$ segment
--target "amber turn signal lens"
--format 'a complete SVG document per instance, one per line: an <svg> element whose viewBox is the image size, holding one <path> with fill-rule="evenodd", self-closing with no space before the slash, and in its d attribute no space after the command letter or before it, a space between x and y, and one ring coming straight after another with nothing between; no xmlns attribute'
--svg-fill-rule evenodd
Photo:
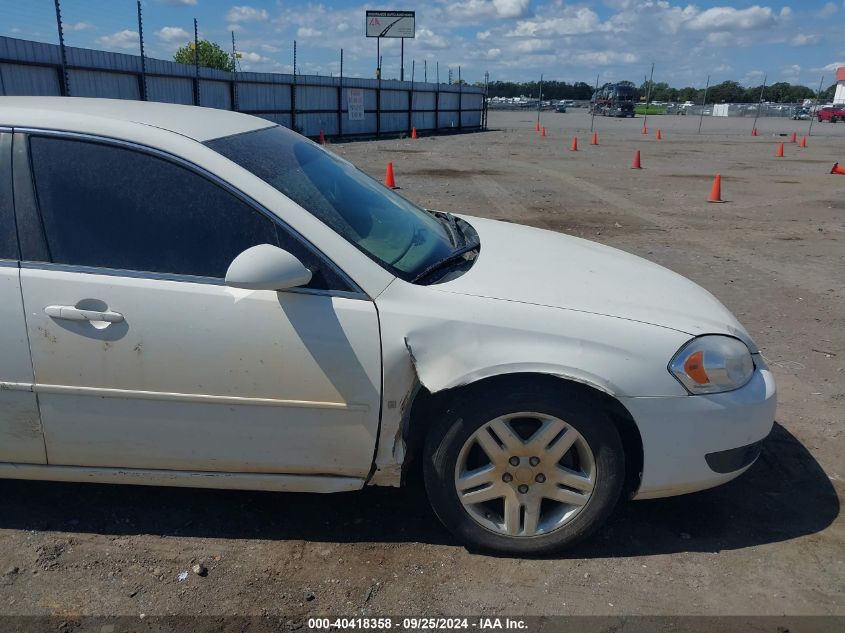
<svg viewBox="0 0 845 633"><path fill-rule="evenodd" d="M704 351L696 351L688 357L684 364L684 369L687 375L700 385L708 384L710 380L704 366Z"/></svg>

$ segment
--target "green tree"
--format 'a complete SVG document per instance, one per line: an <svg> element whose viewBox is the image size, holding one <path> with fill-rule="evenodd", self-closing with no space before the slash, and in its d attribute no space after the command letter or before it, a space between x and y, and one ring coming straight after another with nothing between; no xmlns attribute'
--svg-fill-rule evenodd
<svg viewBox="0 0 845 633"><path fill-rule="evenodd" d="M204 39L199 41L199 65L205 67L218 69L226 71L234 71L234 60L231 54L222 49L218 44L217 44ZM190 42L184 46L179 48L174 55L174 61L180 63L194 65L197 59L194 42Z"/></svg>
<svg viewBox="0 0 845 633"><path fill-rule="evenodd" d="M832 101L834 97L837 84L835 83L830 85L827 89L823 90L819 95L819 99L820 103L826 103Z"/></svg>
<svg viewBox="0 0 845 633"><path fill-rule="evenodd" d="M714 103L733 103L742 102L745 95L745 90L737 81L725 81L711 87L708 96L708 100Z"/></svg>

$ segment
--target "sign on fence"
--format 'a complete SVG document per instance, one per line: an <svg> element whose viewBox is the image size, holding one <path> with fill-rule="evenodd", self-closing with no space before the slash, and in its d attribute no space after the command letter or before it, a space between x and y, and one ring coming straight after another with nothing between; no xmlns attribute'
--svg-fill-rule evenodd
<svg viewBox="0 0 845 633"><path fill-rule="evenodd" d="M365 119L364 104L364 89L358 88L347 88L347 103L348 117L349 121L362 121Z"/></svg>
<svg viewBox="0 0 845 633"><path fill-rule="evenodd" d="M366 10L366 37L373 37L400 38L415 38L415 11L380 11Z"/></svg>
<svg viewBox="0 0 845 633"><path fill-rule="evenodd" d="M714 104L712 110L712 116L716 116L725 117L729 116L729 104Z"/></svg>

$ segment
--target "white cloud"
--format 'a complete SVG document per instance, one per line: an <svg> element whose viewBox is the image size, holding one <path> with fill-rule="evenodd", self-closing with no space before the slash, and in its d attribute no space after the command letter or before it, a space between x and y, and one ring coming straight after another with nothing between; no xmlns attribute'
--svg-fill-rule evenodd
<svg viewBox="0 0 845 633"><path fill-rule="evenodd" d="M845 67L845 61L838 61L826 65L819 68L811 69L816 72L821 71L834 72L841 67Z"/></svg>
<svg viewBox="0 0 845 633"><path fill-rule="evenodd" d="M827 2L816 14L818 17L823 18L831 17L838 12L838 8L836 4L832 2Z"/></svg>
<svg viewBox="0 0 845 633"><path fill-rule="evenodd" d="M257 22L267 20L269 16L265 9L259 9L245 5L233 6L226 15L226 20L231 23Z"/></svg>
<svg viewBox="0 0 845 633"><path fill-rule="evenodd" d="M797 47L818 44L822 39L822 35L818 34L810 34L798 33L790 40L790 44Z"/></svg>
<svg viewBox="0 0 845 633"><path fill-rule="evenodd" d="M628 52L606 51L595 51L575 54L574 60L578 62L598 65L633 64L640 61L640 57L634 53Z"/></svg>
<svg viewBox="0 0 845 633"><path fill-rule="evenodd" d="M735 39L732 33L724 31L709 32L704 41L705 45L720 47L726 47L735 43Z"/></svg>
<svg viewBox="0 0 845 633"><path fill-rule="evenodd" d="M251 62L262 62L271 61L270 59L257 53L253 52L241 52L239 58L244 61Z"/></svg>
<svg viewBox="0 0 845 633"><path fill-rule="evenodd" d="M128 30L124 30L115 33L97 38L96 42L105 48L114 49L128 49L137 47L139 44L139 37L138 32Z"/></svg>
<svg viewBox="0 0 845 633"><path fill-rule="evenodd" d="M263 43L258 46L264 52L271 53L280 52L281 48L267 43Z"/></svg>
<svg viewBox="0 0 845 633"><path fill-rule="evenodd" d="M565 6L557 18L544 15L528 20L519 21L514 29L508 35L529 37L555 35L568 35L588 33L598 30L600 26L599 16L589 8Z"/></svg>
<svg viewBox="0 0 845 633"><path fill-rule="evenodd" d="M416 45L423 49L434 50L440 50L448 48L449 44L443 36L435 34L428 28L424 27L418 29L416 32Z"/></svg>
<svg viewBox="0 0 845 633"><path fill-rule="evenodd" d="M773 25L776 21L775 15L771 8L755 5L746 9L738 9L731 7L714 7L703 11L685 23L686 27L692 30L702 30L706 31L717 30L743 30L760 28Z"/></svg>
<svg viewBox="0 0 845 633"><path fill-rule="evenodd" d="M296 33L297 38L301 39L318 38L322 36L322 31L309 27L299 27Z"/></svg>
<svg viewBox="0 0 845 633"><path fill-rule="evenodd" d="M486 40L490 37L491 33L490 29L485 31L481 31L476 33L476 37L477 39L482 41Z"/></svg>
<svg viewBox="0 0 845 633"><path fill-rule="evenodd" d="M446 12L451 18L462 21L471 22L488 18L496 18L507 19L521 17L527 13L530 0L461 0L446 6Z"/></svg>
<svg viewBox="0 0 845 633"><path fill-rule="evenodd" d="M93 24L86 22L77 22L64 25L64 30L73 32L76 31L81 31L93 28Z"/></svg>
<svg viewBox="0 0 845 633"><path fill-rule="evenodd" d="M197 4L197 0L159 0L164 4L174 6L194 6Z"/></svg>
<svg viewBox="0 0 845 633"><path fill-rule="evenodd" d="M192 35L182 28L178 27L166 26L156 31L155 36L161 41L166 43L181 42L185 42L192 39Z"/></svg>

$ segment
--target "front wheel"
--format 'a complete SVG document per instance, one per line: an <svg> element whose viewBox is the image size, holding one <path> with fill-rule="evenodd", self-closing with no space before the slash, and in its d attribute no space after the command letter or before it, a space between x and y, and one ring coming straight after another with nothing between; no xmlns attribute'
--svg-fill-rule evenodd
<svg viewBox="0 0 845 633"><path fill-rule="evenodd" d="M522 386L509 393L486 391L448 408L441 420L433 427L426 438L424 467L425 485L434 511L448 529L471 547L511 554L535 555L554 553L587 537L606 520L619 498L623 486L625 467L623 448L616 428L598 401L578 395L567 396L566 390L554 391Z"/></svg>

